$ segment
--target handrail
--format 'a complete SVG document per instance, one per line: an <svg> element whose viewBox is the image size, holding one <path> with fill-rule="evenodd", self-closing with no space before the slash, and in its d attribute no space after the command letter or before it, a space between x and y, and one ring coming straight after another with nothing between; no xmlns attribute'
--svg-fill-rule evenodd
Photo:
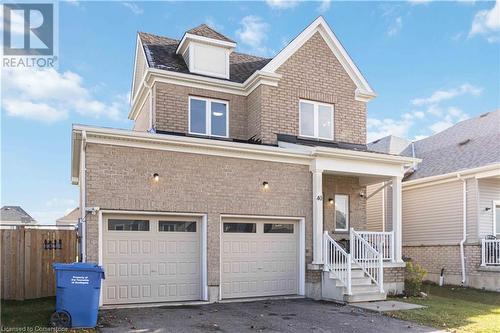
<svg viewBox="0 0 500 333"><path fill-rule="evenodd" d="M351 270L352 258L351 254L347 253L336 241L329 236L328 231L324 231L324 270L329 271L346 287L348 296L352 294L351 281Z"/></svg>
<svg viewBox="0 0 500 333"><path fill-rule="evenodd" d="M379 232L377 231L356 231L359 235L369 243L377 252L381 252L383 259L389 261L394 262L394 231Z"/></svg>
<svg viewBox="0 0 500 333"><path fill-rule="evenodd" d="M357 232L352 227L350 230L350 250L353 262L359 265L365 274L379 287L379 291L383 293L383 258L382 253L379 252L373 247ZM383 240L382 245L383 247Z"/></svg>

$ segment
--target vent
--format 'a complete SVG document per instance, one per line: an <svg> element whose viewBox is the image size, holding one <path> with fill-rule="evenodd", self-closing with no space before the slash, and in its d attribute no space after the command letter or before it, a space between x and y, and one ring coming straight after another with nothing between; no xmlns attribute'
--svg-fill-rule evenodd
<svg viewBox="0 0 500 333"><path fill-rule="evenodd" d="M467 139L458 143L459 146L463 146L467 144L471 141L471 139Z"/></svg>
<svg viewBox="0 0 500 333"><path fill-rule="evenodd" d="M481 114L480 117L481 118L487 117L486 116L490 113L488 112Z"/></svg>

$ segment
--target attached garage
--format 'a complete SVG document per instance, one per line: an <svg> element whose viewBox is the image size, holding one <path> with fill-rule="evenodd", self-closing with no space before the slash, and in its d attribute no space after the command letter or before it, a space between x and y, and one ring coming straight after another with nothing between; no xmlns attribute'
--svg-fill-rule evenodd
<svg viewBox="0 0 500 333"><path fill-rule="evenodd" d="M203 299L205 282L203 272L206 268L204 261L205 257L201 250L204 243L204 230L206 228L203 216L149 215L107 214L102 217L102 248L101 261L105 270L106 278L103 282L102 301L104 305L155 302L188 301Z"/></svg>
<svg viewBox="0 0 500 333"><path fill-rule="evenodd" d="M225 299L234 298L303 294L302 287L302 261L301 257L302 249L301 240L302 226L301 221L286 219L242 218L224 217L221 222L221 298Z"/></svg>

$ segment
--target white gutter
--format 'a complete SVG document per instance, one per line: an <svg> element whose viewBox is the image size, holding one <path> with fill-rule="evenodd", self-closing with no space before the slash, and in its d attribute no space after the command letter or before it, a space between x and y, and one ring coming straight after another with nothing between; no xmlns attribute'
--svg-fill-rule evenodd
<svg viewBox="0 0 500 333"><path fill-rule="evenodd" d="M85 179L86 169L85 152L87 136L85 130L82 131L82 136L80 152L80 204L81 226L81 236L80 240L81 258L82 262L86 262L86 224L85 220L86 212L86 198L85 189L86 183Z"/></svg>
<svg viewBox="0 0 500 333"><path fill-rule="evenodd" d="M464 285L466 280L465 258L464 249L464 244L466 240L467 234L466 236L467 218L467 214L466 187L466 181L458 172L457 176L463 183L463 232L462 239L460 242L460 250L462 277L462 285Z"/></svg>

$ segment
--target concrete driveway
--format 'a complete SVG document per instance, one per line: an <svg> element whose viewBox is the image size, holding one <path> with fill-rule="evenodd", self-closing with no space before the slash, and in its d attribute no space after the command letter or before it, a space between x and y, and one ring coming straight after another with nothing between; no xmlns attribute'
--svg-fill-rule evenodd
<svg viewBox="0 0 500 333"><path fill-rule="evenodd" d="M328 302L316 301L305 299L281 300L215 304L190 306L124 309L102 310L100 314L99 325L102 332L201 332L347 332L375 332L379 333L388 332L437 332L437 330L392 318L379 314L351 307Z"/></svg>

